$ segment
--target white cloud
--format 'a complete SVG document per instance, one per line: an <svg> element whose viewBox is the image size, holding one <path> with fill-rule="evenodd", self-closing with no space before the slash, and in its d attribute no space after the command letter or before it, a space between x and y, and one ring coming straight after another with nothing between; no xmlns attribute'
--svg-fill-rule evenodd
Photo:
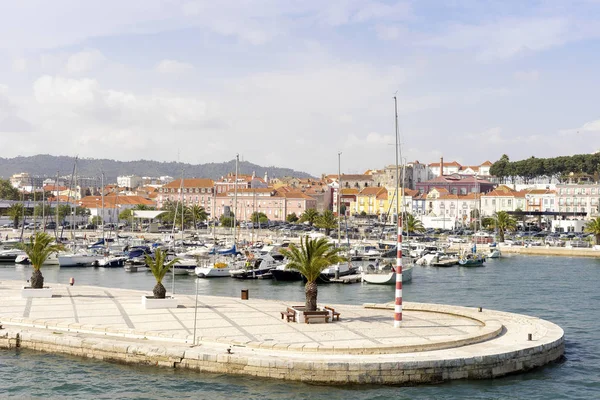
<svg viewBox="0 0 600 400"><path fill-rule="evenodd" d="M582 131L593 132L600 132L600 119L597 120L585 123L581 128L580 130Z"/></svg>
<svg viewBox="0 0 600 400"><path fill-rule="evenodd" d="M445 48L451 50L474 50L477 54L477 59L484 62L507 59L527 51L543 51L563 44L572 39L574 28L572 22L565 18L558 17L546 18L506 19L490 23L484 23L477 25L456 24L449 27L445 32L423 41L423 45L428 45Z"/></svg>
<svg viewBox="0 0 600 400"><path fill-rule="evenodd" d="M69 74L78 74L87 73L100 64L105 61L105 57L99 50L95 49L88 50L82 51L72 55L68 59L66 65L66 69Z"/></svg>
<svg viewBox="0 0 600 400"><path fill-rule="evenodd" d="M572 128L560 130L559 133L562 135L579 135L580 133L595 132L600 132L600 119L584 123L581 127L577 128Z"/></svg>
<svg viewBox="0 0 600 400"><path fill-rule="evenodd" d="M193 70L195 68L191 64L173 60L166 59L161 61L157 64L155 68L158 72L168 74L179 74L188 72Z"/></svg>

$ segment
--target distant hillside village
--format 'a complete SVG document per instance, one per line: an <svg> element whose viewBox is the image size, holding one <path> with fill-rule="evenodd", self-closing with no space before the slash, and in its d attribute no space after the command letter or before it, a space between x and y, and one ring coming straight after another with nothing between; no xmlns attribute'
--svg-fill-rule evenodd
<svg viewBox="0 0 600 400"><path fill-rule="evenodd" d="M209 218L218 219L237 210L237 220L250 220L252 213L262 213L271 221L284 221L292 214L299 216L309 209L316 209L320 214L328 209L338 215L338 195L341 213L350 218L369 218L392 224L396 219L396 165L391 165L381 169L367 171L363 174L324 174L318 179L309 178L256 176L230 173L216 180L199 177L178 179L168 176L155 177L119 176L116 183L102 183L99 178L76 177L73 184L70 177L54 178L40 178L24 173L12 175L9 183L23 195L37 193L37 202L43 199L50 204L63 203L88 209L87 218L101 217L102 221L116 222L120 213L127 209L163 209L168 204L181 203L185 206L198 206L204 209ZM452 229L470 225L474 219L490 216L499 211L519 212L544 218L559 230L580 231L586 220L599 216L600 184L579 177L562 183L549 180L530 180L526 183L499 184L500 180L490 176L491 161L473 166L465 166L455 161L446 162L442 159L438 163L423 164L418 161L410 162L400 168L401 184L399 204L402 212L410 213L419 218L425 227ZM0 207L8 207L9 202L0 200Z"/></svg>

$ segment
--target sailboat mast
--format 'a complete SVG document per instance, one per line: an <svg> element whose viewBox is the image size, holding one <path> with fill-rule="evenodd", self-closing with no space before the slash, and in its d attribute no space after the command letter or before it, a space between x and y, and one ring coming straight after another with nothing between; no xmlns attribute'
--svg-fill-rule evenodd
<svg viewBox="0 0 600 400"><path fill-rule="evenodd" d="M236 242L236 230L237 222L236 224L237 216L237 194L238 174L239 154L236 154L235 174L234 191L234 207L233 226L233 230L234 246Z"/></svg>
<svg viewBox="0 0 600 400"><path fill-rule="evenodd" d="M104 218L105 220L105 213L104 192L104 173L102 170L101 181L101 199L102 215L101 219L102 227L102 238L104 241L105 237L105 223Z"/></svg>
<svg viewBox="0 0 600 400"><path fill-rule="evenodd" d="M395 149L396 165L396 203L397 225L397 248L396 271L395 309L394 318L394 328L401 328L402 314L402 244L402 218L399 206L400 202L399 183L400 178L399 173L399 133L398 122L397 99L394 95L395 117L395 129L396 145Z"/></svg>

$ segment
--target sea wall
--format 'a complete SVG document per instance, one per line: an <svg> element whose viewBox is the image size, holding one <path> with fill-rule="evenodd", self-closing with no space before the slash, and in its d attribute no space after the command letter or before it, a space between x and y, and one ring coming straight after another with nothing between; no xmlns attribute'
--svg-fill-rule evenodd
<svg viewBox="0 0 600 400"><path fill-rule="evenodd" d="M344 356L323 358L272 351L263 353L226 345L205 347L201 345L195 347L154 342L142 343L138 341L29 329L16 329L12 327L0 330L0 348L6 349L23 348L46 352L65 354L127 364L191 369L204 372L246 375L259 377L327 384L404 384L433 383L457 379L486 379L529 370L561 359L564 352L564 341L562 335L556 340L524 349L497 354L477 353L477 347L467 351L465 347L454 353L450 350L423 352L408 357L392 354L381 355L377 357Z"/></svg>

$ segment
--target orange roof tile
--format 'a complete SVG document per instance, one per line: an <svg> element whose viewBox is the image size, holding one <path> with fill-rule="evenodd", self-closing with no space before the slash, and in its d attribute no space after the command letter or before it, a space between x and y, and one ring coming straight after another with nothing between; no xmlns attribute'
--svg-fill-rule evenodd
<svg viewBox="0 0 600 400"><path fill-rule="evenodd" d="M214 182L212 179L198 178L194 178L190 179L183 179L183 188L194 188L198 187L200 188L204 187L205 188L214 186ZM179 188L181 185L181 179L177 179L163 186L163 188Z"/></svg>

